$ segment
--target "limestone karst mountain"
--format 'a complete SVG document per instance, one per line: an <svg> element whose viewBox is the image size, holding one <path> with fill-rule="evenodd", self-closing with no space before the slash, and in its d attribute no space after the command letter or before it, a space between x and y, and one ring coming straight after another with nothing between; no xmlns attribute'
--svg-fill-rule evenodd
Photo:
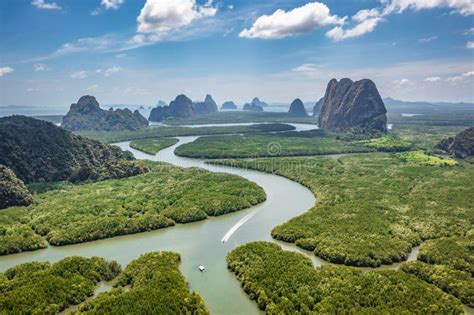
<svg viewBox="0 0 474 315"><path fill-rule="evenodd" d="M193 103L193 107L195 114L207 114L218 111L218 107L216 103L213 99L211 95L208 94L203 102L197 102Z"/></svg>
<svg viewBox="0 0 474 315"><path fill-rule="evenodd" d="M169 118L175 118L182 119L186 118L193 117L195 114L192 101L185 95L181 94L176 97L174 101L170 102L170 106L162 106L153 108L150 114L149 119L151 121L160 122L165 120Z"/></svg>
<svg viewBox="0 0 474 315"><path fill-rule="evenodd" d="M138 130L147 126L148 126L148 121L136 110L133 112L126 108L113 110L112 108L105 110L101 109L97 101L94 96L85 95L81 97L77 103L71 105L70 109L64 117L61 125L62 127L71 131L106 131L129 130Z"/></svg>
<svg viewBox="0 0 474 315"><path fill-rule="evenodd" d="M386 109L382 99L373 81L369 79L365 79L354 82L351 79L345 78L338 81L334 78L328 83L318 120L319 127L324 129L336 131L344 131L356 128L359 130L369 130L383 132L387 132L387 122Z"/></svg>
<svg viewBox="0 0 474 315"><path fill-rule="evenodd" d="M291 115L295 116L299 116L303 117L307 116L307 112L302 101L298 98L291 103L288 113Z"/></svg>

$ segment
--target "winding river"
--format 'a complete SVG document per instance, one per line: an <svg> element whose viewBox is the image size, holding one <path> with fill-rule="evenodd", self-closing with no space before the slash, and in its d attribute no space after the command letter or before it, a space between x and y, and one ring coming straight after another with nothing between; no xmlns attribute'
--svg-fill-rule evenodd
<svg viewBox="0 0 474 315"><path fill-rule="evenodd" d="M245 210L189 224L179 224L171 228L95 241L81 244L57 247L49 246L47 249L4 256L0 257L0 272L17 264L33 261L49 261L54 262L71 255L92 256L100 256L110 260L117 260L123 267L144 253L154 251L172 251L180 253L182 258L180 268L191 288L202 296L212 314L256 314L260 312L254 302L249 299L232 273L227 270L225 258L227 253L239 245L258 240L274 241L270 234L272 228L292 218L309 210L316 202L314 195L306 187L282 177L251 170L205 164L204 160L179 157L174 154L175 147L194 141L199 137L179 137L179 143L159 152L153 156L130 148L129 142L116 143L123 149L131 151L136 158L167 162L182 167L200 167L213 172L224 172L241 176L260 185L267 193L267 201ZM292 245L278 242L284 249L298 251L307 254L316 266L326 263L314 256ZM294 125L299 130L306 130L315 125ZM198 265L204 265L208 272L202 273L197 270ZM416 259L416 248L409 258Z"/></svg>

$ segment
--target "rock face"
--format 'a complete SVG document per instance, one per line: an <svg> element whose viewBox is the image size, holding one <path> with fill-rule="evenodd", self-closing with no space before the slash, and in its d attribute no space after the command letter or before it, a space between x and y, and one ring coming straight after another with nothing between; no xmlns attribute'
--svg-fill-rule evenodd
<svg viewBox="0 0 474 315"><path fill-rule="evenodd" d="M216 103L213 99L211 95L207 94L205 99L204 102L199 102L193 103L193 108L195 113L198 114L207 114L218 111L218 107Z"/></svg>
<svg viewBox="0 0 474 315"><path fill-rule="evenodd" d="M256 111L260 112L264 110L263 109L261 106L256 105L253 103L246 103L245 105L244 103L243 110L250 111Z"/></svg>
<svg viewBox="0 0 474 315"><path fill-rule="evenodd" d="M153 108L150 114L149 119L151 121L160 122L165 120L168 118L174 118L183 119L192 117L195 115L192 102L189 98L184 95L178 95L175 100L171 102L169 106L164 106Z"/></svg>
<svg viewBox="0 0 474 315"><path fill-rule="evenodd" d="M68 113L63 118L61 126L66 129L73 131L106 131L129 130L138 130L147 126L148 126L148 122L137 110L133 113L128 109L118 109L114 111L112 108L108 110L102 110L95 98L95 97L87 95L88 96L82 96L76 104L72 104Z"/></svg>
<svg viewBox="0 0 474 315"><path fill-rule="evenodd" d="M109 145L76 135L52 123L24 116L0 117L0 163L12 169L18 178L27 183L42 181L47 182L65 180L76 182L109 178L119 178L141 173L140 167L128 161L134 159L132 154L127 151L123 151L118 147Z"/></svg>
<svg viewBox="0 0 474 315"><path fill-rule="evenodd" d="M313 108L313 115L314 117L319 116L321 109L322 105L324 102L324 97L322 97L315 105Z"/></svg>
<svg viewBox="0 0 474 315"><path fill-rule="evenodd" d="M227 101L223 103L221 107L222 110L233 110L237 109L237 105L232 101Z"/></svg>
<svg viewBox="0 0 474 315"><path fill-rule="evenodd" d="M291 103L288 113L291 115L304 117L307 116L307 112L302 101L298 98Z"/></svg>
<svg viewBox="0 0 474 315"><path fill-rule="evenodd" d="M452 155L458 158L465 158L469 156L474 156L474 127L470 127L457 134L454 138L452 137L441 141L437 146L439 148L446 151Z"/></svg>
<svg viewBox="0 0 474 315"><path fill-rule="evenodd" d="M251 101L251 105L252 104L256 106L264 107L268 107L268 104L262 101L257 97L256 97Z"/></svg>
<svg viewBox="0 0 474 315"><path fill-rule="evenodd" d="M9 168L3 165L0 165L0 209L2 209L13 206L26 206L30 205L33 201L32 195L30 193L23 182L17 178L13 171Z"/></svg>
<svg viewBox="0 0 474 315"><path fill-rule="evenodd" d="M355 130L366 130L383 132L387 132L387 124L386 109L382 99L373 81L366 79L354 82L348 78L344 78L338 82L336 79L332 79L328 84L318 120L319 127L328 130L338 131Z"/></svg>

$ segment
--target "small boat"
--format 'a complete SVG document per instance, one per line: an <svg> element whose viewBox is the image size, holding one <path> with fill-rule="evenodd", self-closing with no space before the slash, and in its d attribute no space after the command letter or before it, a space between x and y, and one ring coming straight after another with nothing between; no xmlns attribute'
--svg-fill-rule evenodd
<svg viewBox="0 0 474 315"><path fill-rule="evenodd" d="M198 266L199 271L204 272L206 271L205 267L201 265Z"/></svg>

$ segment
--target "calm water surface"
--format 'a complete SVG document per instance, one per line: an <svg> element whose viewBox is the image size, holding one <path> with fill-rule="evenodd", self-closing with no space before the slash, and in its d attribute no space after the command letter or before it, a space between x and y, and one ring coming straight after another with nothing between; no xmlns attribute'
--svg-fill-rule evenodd
<svg viewBox="0 0 474 315"><path fill-rule="evenodd" d="M248 298L233 275L226 267L225 257L228 252L242 244L258 240L271 241L270 231L275 226L297 215L305 212L315 204L315 197L309 190L294 182L278 176L247 170L238 169L222 166L206 165L203 160L176 157L173 152L176 146L193 141L198 137L181 137L178 144L160 152L154 156L143 153L130 148L128 142L118 143L121 148L131 151L137 158L168 162L183 167L201 167L214 172L224 172L239 175L255 182L263 188L267 195L267 201L254 207L234 213L212 218L202 221L150 232L123 236L80 244L58 247L51 246L46 249L0 257L0 272L19 263L34 261L49 261L54 262L71 255L89 256L100 256L110 260L117 260L123 267L144 253L155 251L173 251L181 254L182 260L180 267L191 288L203 297L207 306L213 314L253 314L260 313L255 303ZM248 215L252 216L232 234L226 243L222 243L222 238L243 218ZM202 264L208 271L202 274L196 268Z"/></svg>

